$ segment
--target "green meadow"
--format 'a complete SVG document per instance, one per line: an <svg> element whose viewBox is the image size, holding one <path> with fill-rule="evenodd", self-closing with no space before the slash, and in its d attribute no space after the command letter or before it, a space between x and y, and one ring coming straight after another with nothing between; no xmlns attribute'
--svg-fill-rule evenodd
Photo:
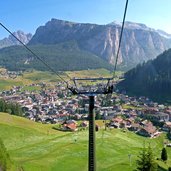
<svg viewBox="0 0 171 171"><path fill-rule="evenodd" d="M22 76L19 76L14 79L12 78L6 78L1 77L0 80L0 91L4 90L8 90L12 88L12 86L24 86L23 90L34 91L40 89L37 87L33 87L35 86L30 87L27 85L34 83L38 83L43 82L49 84L52 86L56 84L57 82L61 81L59 77L55 74L47 71L41 71L31 70L33 71L28 71L24 72ZM72 79L75 77L81 78L92 77L112 77L112 73L109 71L105 69L94 69L90 70L74 71L59 72L58 74L64 79L70 83L73 84L73 81L69 80ZM117 72L117 74L118 76L122 74L121 72Z"/></svg>
<svg viewBox="0 0 171 171"><path fill-rule="evenodd" d="M36 123L32 121L20 117L14 116L4 113L0 113L0 137L3 141L7 149L13 163L13 165L9 170L14 170L35 171L73 171L77 170L82 171L87 171L88 165L88 131L72 132L62 132L52 129L53 125L47 124ZM163 134L159 137L154 139L146 138L139 136L132 132L127 131L125 132L121 130L117 129L108 129L106 132L103 127L96 133L96 149L97 171L133 171L136 166L135 162L140 151L144 144L148 145L150 143L156 158L160 158L161 150L163 146L163 142L166 141L166 136L167 135ZM168 157L168 161L166 164L160 161L157 162L164 168L171 166L171 148L167 147ZM103 121L98 121L99 125L103 126ZM129 160L129 153L131 156Z"/></svg>
<svg viewBox="0 0 171 171"><path fill-rule="evenodd" d="M0 78L0 90L9 90L13 85L20 86L18 85L22 86L23 84L23 82L19 80L8 79L4 79Z"/></svg>
<svg viewBox="0 0 171 171"><path fill-rule="evenodd" d="M53 73L46 71L47 72L43 71L38 71L34 70L32 71L26 72L23 74L23 78L26 79L33 81L35 83L37 83L41 81L44 82L52 82L57 81L55 82L59 81L59 78Z"/></svg>
<svg viewBox="0 0 171 171"><path fill-rule="evenodd" d="M10 171L18 171L22 170L27 171L73 171L77 170L82 171L88 171L88 131L72 132L62 132L52 129L53 125L47 124L36 123L27 119L11 115L4 113L0 113L0 137L3 141L7 149L12 161L11 167L7 169ZM96 134L96 149L97 171L133 171L136 167L136 159L144 144L148 145L150 143L157 158L160 158L161 150L163 146L163 142L167 140L166 135L164 134L157 138L153 139L146 138L139 136L132 132L113 129L104 130L104 126L102 121L97 121L101 128ZM9 89L14 85L23 87L22 91L26 90L29 91L39 91L41 86L29 86L29 84L43 82L53 85L60 80L56 75L49 72L33 71L29 71L20 76L15 79L9 78L0 78L0 91ZM72 72L60 73L62 77L69 80L68 75L72 78L75 77L83 78L90 77L111 77L112 75L108 70L102 69L93 70L73 71ZM171 165L171 148L167 147L169 160L166 164L161 161L157 161L161 167L166 168ZM118 72L118 76L122 73ZM126 108L130 106L125 106Z"/></svg>
<svg viewBox="0 0 171 171"><path fill-rule="evenodd" d="M93 77L112 77L112 73L109 71L105 69L90 69L92 70L88 69L90 70L75 71L66 72L71 78L75 77L78 78L76 77L80 78Z"/></svg>

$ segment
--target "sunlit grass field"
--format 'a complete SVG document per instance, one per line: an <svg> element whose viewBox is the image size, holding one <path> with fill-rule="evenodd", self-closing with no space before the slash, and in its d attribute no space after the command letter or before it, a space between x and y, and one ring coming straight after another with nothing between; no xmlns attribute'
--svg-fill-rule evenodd
<svg viewBox="0 0 171 171"><path fill-rule="evenodd" d="M87 171L88 165L88 131L72 132L62 132L52 129L52 125L37 123L31 121L24 118L8 115L10 114L0 113L0 137L3 141L13 162L13 164L9 170L39 171L73 171L77 170L82 171ZM101 129L96 134L96 149L97 171L132 171L135 169L137 156L144 144L148 145L150 143L157 158L160 158L161 149L166 138L165 134L155 139L146 138L139 136L132 132L115 129L111 129L104 130L104 125L102 121L97 121ZM54 84L60 80L56 75L49 72L33 71L23 73L23 75L15 79L9 78L0 78L0 91L9 89L14 85L19 86L23 86L23 91L25 90L29 91L40 90L40 86L29 86L30 84L43 82L53 84ZM76 77L82 78L91 77L112 77L112 73L104 69L97 70L91 70L66 72L71 78ZM166 168L171 165L171 149L167 148L169 160L166 164L158 160L158 162L162 167ZM61 76L66 79L70 79L62 72ZM117 75L121 75L120 71ZM128 158L130 154L132 158Z"/></svg>
<svg viewBox="0 0 171 171"><path fill-rule="evenodd" d="M83 171L87 171L88 165L88 131L72 132L60 132L56 130L52 129L52 125L48 124L44 124L38 123L33 122L24 118L14 116L4 113L0 113L0 137L3 141L17 170L21 168L25 171L73 171L78 170ZM164 134L157 138L153 139L146 138L139 136L132 132L127 131L125 132L121 130L117 129L109 129L106 131L104 130L102 121L98 121L98 124L102 127L96 134L96 149L97 171L131 171L136 168L135 162L140 151L144 144L144 143L148 146L149 142L156 156L156 158L160 158L161 150L163 146L163 143L166 138L165 134ZM171 164L171 150L168 146L167 150L169 159L166 165L162 162L159 164L166 168ZM128 154L132 154L130 160L129 159Z"/></svg>
<svg viewBox="0 0 171 171"><path fill-rule="evenodd" d="M35 90L39 90L39 88L37 87L33 87L31 88L27 86L33 83L39 83L41 82L49 84L54 85L58 82L61 81L59 77L55 74L51 72L46 71L40 71L32 70L34 71L30 71L24 72L22 76L19 76L14 79L12 78L5 78L1 77L0 80L0 91L4 90L8 90L12 88L12 86L22 86L26 87L22 90L26 90L30 91ZM81 78L94 77L112 77L112 73L109 71L105 69L96 69L94 70L87 70L67 72L59 72L58 74L64 79L70 83L74 84L73 83L70 79L74 78L75 77ZM118 72L117 75L120 75L121 73L122 72Z"/></svg>
<svg viewBox="0 0 171 171"><path fill-rule="evenodd" d="M105 69L93 69L95 70L91 69L93 70L88 70L76 71L66 72L69 76L73 78L74 77L79 78L94 77L112 77L112 73L109 71Z"/></svg>

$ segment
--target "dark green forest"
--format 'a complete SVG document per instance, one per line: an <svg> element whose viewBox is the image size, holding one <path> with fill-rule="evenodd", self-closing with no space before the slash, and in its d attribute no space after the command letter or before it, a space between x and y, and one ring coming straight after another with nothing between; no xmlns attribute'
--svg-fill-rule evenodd
<svg viewBox="0 0 171 171"><path fill-rule="evenodd" d="M168 50L164 52L155 59L142 64L137 65L135 68L125 73L125 79L117 85L120 90L126 90L127 94L132 95L142 96L146 96L152 99L153 100L164 103L171 103L171 49Z"/></svg>
<svg viewBox="0 0 171 171"><path fill-rule="evenodd" d="M67 71L78 70L91 69L104 68L110 70L112 69L112 66L105 61L99 57L91 53L84 51L80 50L76 42L74 41L70 41L72 42L59 43L61 44L53 45L33 45L27 46L33 51L40 57L50 66L55 70L58 71ZM20 70L34 69L43 71L47 71L49 69L43 64L33 55L26 49L22 46L11 46L13 47L4 48L0 50L0 66L8 69L13 71Z"/></svg>
<svg viewBox="0 0 171 171"><path fill-rule="evenodd" d="M0 112L5 112L13 115L22 116L23 114L21 107L19 104L10 102L6 102L4 99L0 99Z"/></svg>

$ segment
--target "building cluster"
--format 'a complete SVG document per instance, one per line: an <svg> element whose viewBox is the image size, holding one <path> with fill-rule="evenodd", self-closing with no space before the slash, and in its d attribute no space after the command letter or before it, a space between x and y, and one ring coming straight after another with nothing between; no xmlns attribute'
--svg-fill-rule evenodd
<svg viewBox="0 0 171 171"><path fill-rule="evenodd" d="M0 79L1 77L4 78L15 78L19 76L22 76L23 72L21 71L8 71L8 70L3 68L3 70L1 67L0 72Z"/></svg>
<svg viewBox="0 0 171 171"><path fill-rule="evenodd" d="M45 89L46 85L44 85L40 84L33 84L28 86L40 86L42 87L40 91L22 91L22 87L18 86L14 86L11 90L1 92L0 97L10 102L16 102L20 104L24 112L24 116L29 119L37 122L46 123L62 123L62 129L69 130L77 130L77 124L72 120L84 120L88 119L89 98L85 95L75 96L64 87L62 83L58 83L55 88L51 88ZM157 104L151 101L150 99L143 97L135 98L137 97L130 97L124 94L117 93L117 94L114 93L109 97L105 95L100 95L95 98L95 108L96 118L105 120L106 125L110 128L128 129L137 133L144 136L153 137L159 135L159 130L170 131L171 125L171 107ZM85 125L84 121L82 124Z"/></svg>

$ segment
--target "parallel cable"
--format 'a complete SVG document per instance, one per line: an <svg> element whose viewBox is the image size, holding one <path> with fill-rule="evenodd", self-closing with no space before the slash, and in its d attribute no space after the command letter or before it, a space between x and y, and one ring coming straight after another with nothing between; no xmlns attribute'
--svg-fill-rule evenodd
<svg viewBox="0 0 171 171"><path fill-rule="evenodd" d="M1 23L0 24L0 25L8 32L16 39L30 52L40 61L50 70L57 75L60 79L66 83L68 89L72 91L72 93L74 89L75 90L73 87L69 87L69 85L67 81L63 78L52 68L40 57L33 52L30 48L21 41L7 28ZM125 8L124 13L122 25L121 30L119 41L118 49L117 50L116 59L113 71L113 75L112 79L115 79L114 78L116 73L116 69L119 55L121 44L123 31L124 29L125 20L127 11L128 4L128 0L126 0ZM108 85L110 85L110 81L111 79L109 79L106 86L104 87L109 88L111 89L111 87ZM66 74L70 79L71 80L73 81L74 80L70 78L68 74ZM113 86L112 84L112 89L113 91ZM75 85L75 82L74 83Z"/></svg>
<svg viewBox="0 0 171 171"><path fill-rule="evenodd" d="M128 4L128 0L126 0L125 8L124 13L122 25L121 30L119 42L118 48L116 56L116 59L113 72L113 80L114 78L116 73L116 69L119 55L121 44L123 31L124 29L125 20L127 11Z"/></svg>
<svg viewBox="0 0 171 171"><path fill-rule="evenodd" d="M62 81L66 83L68 89L69 85L68 82L63 78L51 67L40 57L34 52L26 45L19 39L6 27L1 23L0 24L7 32L8 32L17 40L31 53L40 61L50 70L58 76ZM67 73L66 75L71 79L68 75Z"/></svg>

